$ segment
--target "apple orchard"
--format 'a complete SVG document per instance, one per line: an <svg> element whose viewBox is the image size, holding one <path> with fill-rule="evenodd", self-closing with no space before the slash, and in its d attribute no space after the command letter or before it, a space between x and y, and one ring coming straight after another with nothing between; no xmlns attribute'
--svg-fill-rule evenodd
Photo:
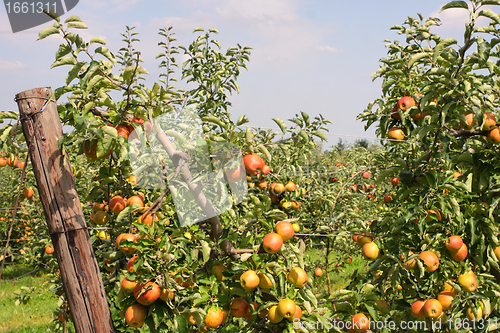
<svg viewBox="0 0 500 333"><path fill-rule="evenodd" d="M105 290L115 332L303 332L314 331L485 332L498 330L500 283L499 203L500 199L500 128L498 124L500 99L500 19L497 0L451 1L442 8L469 12L462 40L438 36L431 29L441 24L438 18L411 17L390 29L398 33L401 40L386 41L387 55L372 78L381 80L382 93L357 117L369 127L374 126L381 145L322 151L320 141L326 141L328 119L300 112L289 120L273 119L281 132L246 127L247 117L231 118L231 94L240 90L236 80L250 60L251 47L233 46L224 50L214 37L219 31L195 29L196 40L186 46L178 45L172 28L161 29L158 35L160 78L148 88L144 80L149 71L141 65L139 35L129 26L123 34L124 47L112 53L99 36L86 41L76 32L87 25L74 15L40 31L39 40L55 34L61 41L52 67L68 67L67 80L53 92L61 123L74 129L58 139L71 168ZM49 284L57 295L59 308L50 327L65 332L73 321L47 226L34 175L29 163L27 143L18 125L18 112L0 112L0 119L11 121L0 128L0 225L6 245L4 259L49 271ZM167 135L189 146L190 130L180 125L163 128L154 119L192 110L202 123L202 141L210 150L207 157L153 150L153 157L164 167L179 157L175 170L162 179L163 187L148 186L158 174L137 173L130 152L131 138L142 134L145 141L163 140ZM204 187L204 193L193 193L190 181L210 182L209 175L195 170L201 159L209 157L209 165L223 176L229 207L196 223L182 223L191 215L179 208L178 191L187 191L199 202L215 189ZM332 285L342 271L358 259L362 258L345 283ZM190 174L185 186L173 191L169 184L176 176ZM227 143L233 160L216 155L216 147ZM237 198L234 185L244 183L245 196ZM189 83L190 90L175 88L177 78ZM183 64L175 62L179 53L188 56ZM146 154L147 144L136 149L136 154ZM396 326L368 326L387 321ZM215 195L206 207L219 204ZM406 325L420 320L423 326ZM332 322L331 329L318 324Z"/></svg>

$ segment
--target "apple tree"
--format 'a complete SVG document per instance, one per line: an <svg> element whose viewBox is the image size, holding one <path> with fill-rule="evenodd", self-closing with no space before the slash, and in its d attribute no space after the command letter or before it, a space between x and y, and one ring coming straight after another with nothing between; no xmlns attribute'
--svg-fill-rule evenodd
<svg viewBox="0 0 500 333"><path fill-rule="evenodd" d="M62 123L74 129L60 138L60 146L68 152L77 177L77 187L87 217L92 223L89 229L95 253L100 265L116 332L148 331L201 332L216 328L223 332L259 330L263 332L293 331L293 318L315 321L331 317L330 307L321 307L311 285L315 263L307 263L306 242L294 236L293 222L299 224L310 204L306 199L313 183L306 175L304 166L317 146L316 138L325 140L326 125L329 121L320 116L312 118L303 111L288 121L274 119L281 133L244 127L248 117L231 118L229 97L240 89L236 81L242 69L246 70L251 48L238 45L223 51L215 37L217 30L194 29L199 36L187 46L178 46L171 28L161 29L158 58L164 73L148 88L145 78L149 73L142 65L138 33L129 26L122 35L125 45L115 53L105 47L105 41L99 37L86 41L74 29L86 29L86 24L75 16L68 17L63 24L55 15L55 24L40 31L39 40L56 34L62 41L52 67L68 66L66 83L54 91L53 98L58 101L58 110ZM160 165L173 172L164 176L174 177L192 172L193 178L186 177L185 186L199 202L204 202L204 194L192 192L191 179L211 182L206 173L194 171L203 156L190 157L183 151L169 151L171 144L165 133L189 145L192 129L181 121L178 127L162 128L156 120L162 116L183 117L184 113L201 118L203 136L194 142L210 147L210 163L214 170L222 170L228 183L248 180L249 193L238 204L233 192L230 199L233 204L229 209L200 223L183 225L171 188L149 186L161 173L148 172L136 173L131 156L146 154L157 164L146 161L140 170ZM243 156L243 163L221 161L226 155L217 154L216 148L221 142L230 144L237 150L225 152ZM148 154L148 146L131 147L132 138L160 141L161 149ZM188 59L180 66L175 59L181 52ZM177 78L185 83L186 89L174 87Z"/></svg>
<svg viewBox="0 0 500 333"><path fill-rule="evenodd" d="M364 316L374 321L392 320L397 324L426 320L426 326L390 329L383 331L430 331L433 323L450 332L463 331L483 332L496 330L499 311L498 297L500 290L498 223L499 183L498 157L500 140L496 120L499 115L499 57L500 17L494 10L500 1L474 1L453 1L443 6L442 10L464 11L469 13L462 41L441 37L433 32L433 28L442 24L438 18L409 17L403 24L391 28L399 33L401 40L387 41L388 56L380 60L381 65L373 77L382 79L382 96L369 104L366 110L358 116L369 127L374 125L382 143L390 150L390 160L376 160L379 166L377 182L387 184L396 178L397 190L387 205L389 209L376 215L370 229L374 244L364 244L363 253L372 262L368 272L356 275L346 293L333 295L337 308L342 310L347 320L360 313L353 322Z"/></svg>

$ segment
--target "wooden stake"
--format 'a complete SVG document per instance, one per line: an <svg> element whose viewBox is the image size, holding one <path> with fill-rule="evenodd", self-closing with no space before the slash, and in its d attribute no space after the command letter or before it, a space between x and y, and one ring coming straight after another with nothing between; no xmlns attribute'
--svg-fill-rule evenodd
<svg viewBox="0 0 500 333"><path fill-rule="evenodd" d="M35 176L47 223L57 258L63 283L63 287L66 295L75 329L77 333L104 333L114 332L109 309L100 271L94 254L79 198L77 194L76 187L68 156L60 151L57 140L62 136L62 125L58 114L56 102L51 98L52 94L51 88L37 88L22 92L16 95L24 135L30 148L29 152Z"/></svg>

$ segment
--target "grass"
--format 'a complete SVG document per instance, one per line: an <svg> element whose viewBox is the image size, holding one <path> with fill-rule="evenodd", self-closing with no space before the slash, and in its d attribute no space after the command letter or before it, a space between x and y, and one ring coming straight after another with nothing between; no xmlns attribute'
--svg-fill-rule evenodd
<svg viewBox="0 0 500 333"><path fill-rule="evenodd" d="M55 318L54 313L57 308L57 297L47 288L49 287L43 283L49 279L44 272L40 271L10 282L0 283L0 307L4 310L0 312L0 332L13 333L29 333L54 332L51 328L55 326L54 320ZM1 281L5 281L22 275L32 270L32 268L18 265L7 265L4 269ZM22 301L18 306L14 305L19 296L14 293L20 290L24 286L30 288L30 300L24 305Z"/></svg>
<svg viewBox="0 0 500 333"><path fill-rule="evenodd" d="M330 275L331 291L334 291L346 288L349 284L352 273L357 269L361 271L366 269L366 261L359 255L355 255L353 254L351 263L347 263L341 259L339 255L332 250L329 255L329 265ZM315 278L313 284L318 293L324 292L325 294L328 290L326 269L325 264L325 250L315 247L307 249L307 255L311 263L317 262L317 267L322 268L324 272L322 278ZM335 264L340 264L340 268L335 268Z"/></svg>

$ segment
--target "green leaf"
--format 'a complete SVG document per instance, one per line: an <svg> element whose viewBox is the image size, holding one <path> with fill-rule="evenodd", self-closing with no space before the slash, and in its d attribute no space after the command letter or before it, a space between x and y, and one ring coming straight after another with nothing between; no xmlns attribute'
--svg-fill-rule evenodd
<svg viewBox="0 0 500 333"><path fill-rule="evenodd" d="M0 137L0 142L5 142L7 139L10 133L13 128L12 126L6 126L2 128L1 127L0 131L4 131L3 132Z"/></svg>
<svg viewBox="0 0 500 333"><path fill-rule="evenodd" d="M478 14L478 16L483 16L489 18L494 21L495 21L496 24L500 24L500 16L491 10L489 9L482 9Z"/></svg>
<svg viewBox="0 0 500 333"><path fill-rule="evenodd" d="M103 47L98 47L95 51L95 53L100 53L115 65L116 65L117 61L110 51L106 47L102 46ZM147 71L146 71L147 75L148 74ZM141 67L140 65L139 67Z"/></svg>
<svg viewBox="0 0 500 333"><path fill-rule="evenodd" d="M49 36L54 34L58 34L59 33L59 29L52 26L51 27L43 28L45 29L41 30L38 36L38 39L36 40L41 40Z"/></svg>
<svg viewBox="0 0 500 333"><path fill-rule="evenodd" d="M307 131L301 130L300 130L298 134L300 137L304 139L306 143L309 143L310 138L309 137L307 133L305 132Z"/></svg>
<svg viewBox="0 0 500 333"><path fill-rule="evenodd" d="M364 304L366 308L370 314L372 318L376 321L378 320L378 315L377 311L373 308L373 306L367 303Z"/></svg>
<svg viewBox="0 0 500 333"><path fill-rule="evenodd" d="M450 204L452 208L455 215L458 216L460 213L460 206L456 198L452 197L448 197L448 201Z"/></svg>
<svg viewBox="0 0 500 333"><path fill-rule="evenodd" d="M204 29L199 27L197 29L196 27L193 31L193 33L201 31L202 32L204 32Z"/></svg>
<svg viewBox="0 0 500 333"><path fill-rule="evenodd" d="M304 112L301 111L302 119L303 119L305 124L307 125L305 126L309 126L310 124L310 118L308 114Z"/></svg>
<svg viewBox="0 0 500 333"><path fill-rule="evenodd" d="M67 56L55 62L54 62L51 67L52 68L64 65L74 65L77 63L75 59L71 56Z"/></svg>
<svg viewBox="0 0 500 333"><path fill-rule="evenodd" d="M249 122L249 119L245 116L240 116L238 119L237 124L236 122L236 126L240 126L245 123Z"/></svg>
<svg viewBox="0 0 500 333"><path fill-rule="evenodd" d="M105 40L103 38L99 37L95 37L91 39L89 44L98 43L104 45L106 44Z"/></svg>
<svg viewBox="0 0 500 333"><path fill-rule="evenodd" d="M282 119L278 118L273 118L272 120L279 126L283 134L286 134L287 128L287 127Z"/></svg>
<svg viewBox="0 0 500 333"><path fill-rule="evenodd" d="M500 5L500 0L484 0L480 3L483 5Z"/></svg>
<svg viewBox="0 0 500 333"><path fill-rule="evenodd" d="M227 125L222 122L219 118L212 116L206 116L201 118L203 122L208 122L213 123L221 127L222 128L227 129Z"/></svg>
<svg viewBox="0 0 500 333"><path fill-rule="evenodd" d="M116 128L112 126L104 126L100 128L103 132L104 133L111 136L111 137L116 138L118 135Z"/></svg>
<svg viewBox="0 0 500 333"><path fill-rule="evenodd" d="M58 51L56 53L56 60L57 60L66 55L70 53L71 52L71 48L69 45L65 44L61 44L59 47Z"/></svg>
<svg viewBox="0 0 500 333"><path fill-rule="evenodd" d="M79 72L83 65L85 65L85 62L79 62L72 67L68 74L68 76L66 80L66 84L69 85L72 80L79 74Z"/></svg>
<svg viewBox="0 0 500 333"><path fill-rule="evenodd" d="M317 137L318 137L324 141L328 141L327 138L326 134L324 132L317 130L315 130L311 132L311 134Z"/></svg>
<svg viewBox="0 0 500 333"><path fill-rule="evenodd" d="M464 1L452 1L448 3L444 5L443 5L440 11L441 12L447 9L454 8L462 8L467 9L469 8L467 3Z"/></svg>
<svg viewBox="0 0 500 333"><path fill-rule="evenodd" d="M246 142L249 144L253 142L254 136L254 135L250 127L247 127L246 130Z"/></svg>
<svg viewBox="0 0 500 333"><path fill-rule="evenodd" d="M95 102L91 101L92 102L88 102L84 107L82 111L82 115L85 116L95 104Z"/></svg>
<svg viewBox="0 0 500 333"><path fill-rule="evenodd" d="M72 16L68 17L65 21L65 23L74 22L84 22L77 16Z"/></svg>
<svg viewBox="0 0 500 333"><path fill-rule="evenodd" d="M122 75L124 80L127 82L131 81L132 75L135 71L135 75L142 74L149 74L149 72L143 67L139 65L138 64L136 69L136 65L132 65L125 68Z"/></svg>
<svg viewBox="0 0 500 333"><path fill-rule="evenodd" d="M43 12L53 19L59 23L60 21L60 16L54 11L50 9L49 10L45 9L44 8Z"/></svg>
<svg viewBox="0 0 500 333"><path fill-rule="evenodd" d="M435 62L442 52L447 48L452 45L457 44L457 42L455 39L451 38L446 38L442 40L441 40L438 45L434 48L433 58L433 62Z"/></svg>
<svg viewBox="0 0 500 333"><path fill-rule="evenodd" d="M69 28L82 29L86 29L88 28L86 24L83 22L71 22L67 24L68 29Z"/></svg>
<svg viewBox="0 0 500 333"><path fill-rule="evenodd" d="M429 58L430 56L430 54L426 52L422 52L420 53L414 54L408 62L408 68L411 68L413 64L421 59L425 58Z"/></svg>
<svg viewBox="0 0 500 333"><path fill-rule="evenodd" d="M188 323L186 319L183 315L179 315L175 317L175 331L181 333L187 333L189 332L188 327Z"/></svg>
<svg viewBox="0 0 500 333"><path fill-rule="evenodd" d="M267 157L265 158L269 161L273 160L272 159L272 157L270 153L266 147L264 145L260 144L256 147Z"/></svg>
<svg viewBox="0 0 500 333"><path fill-rule="evenodd" d="M202 248L203 258L204 262L207 262L210 258L210 254L211 250L209 245L208 242L204 241L205 240L200 240L201 246L202 244Z"/></svg>

